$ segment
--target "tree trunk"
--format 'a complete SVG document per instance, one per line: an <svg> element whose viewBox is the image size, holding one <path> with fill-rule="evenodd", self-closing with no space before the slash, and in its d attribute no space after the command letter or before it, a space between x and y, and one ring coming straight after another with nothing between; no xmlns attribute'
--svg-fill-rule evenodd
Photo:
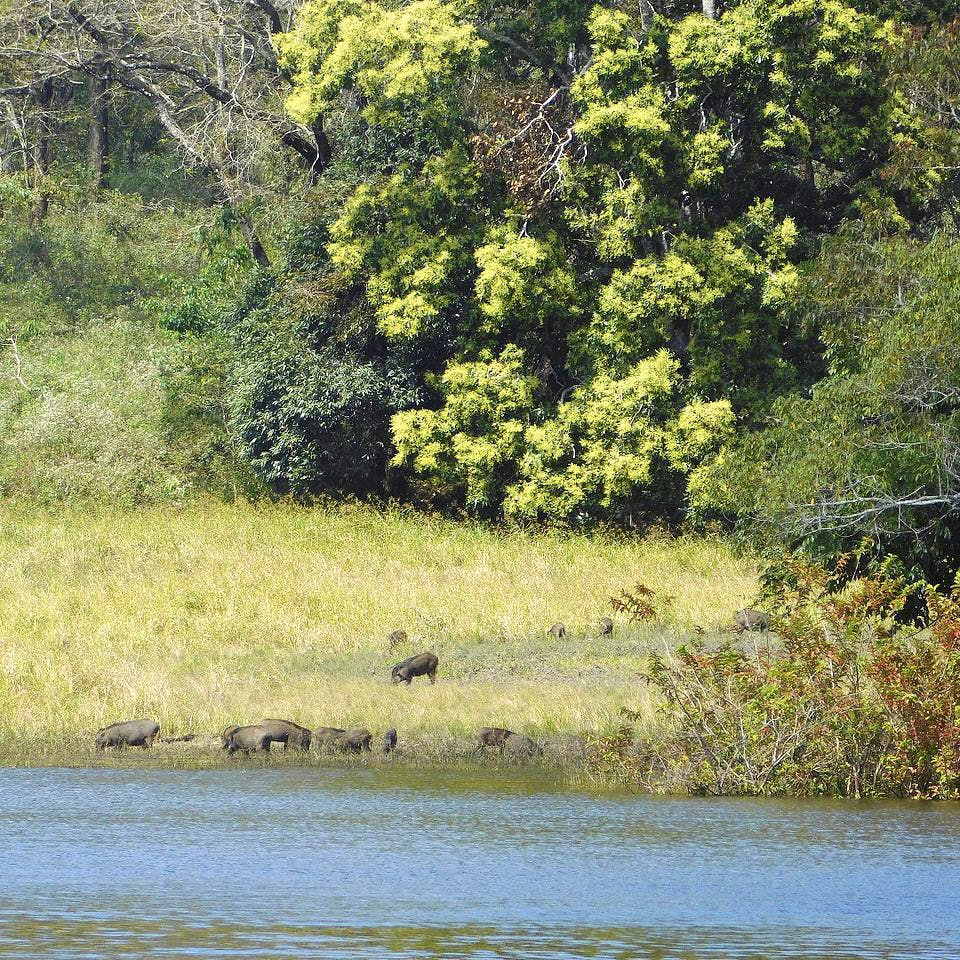
<svg viewBox="0 0 960 960"><path fill-rule="evenodd" d="M679 362L682 371L685 375L689 373L690 365L690 342L692 334L689 318L684 317L676 320L670 327L668 347L669 351Z"/></svg>
<svg viewBox="0 0 960 960"><path fill-rule="evenodd" d="M256 263L261 267L270 267L270 260L257 234L249 214L241 214L234 208L240 230L250 253Z"/></svg>
<svg viewBox="0 0 960 960"><path fill-rule="evenodd" d="M89 86L90 108L90 117L88 141L88 170L98 190L106 185L109 163L110 141L109 116L109 91L106 77L90 77Z"/></svg>
<svg viewBox="0 0 960 960"><path fill-rule="evenodd" d="M45 218L49 208L49 194L47 180L50 168L52 151L52 137L50 107L53 97L54 87L52 78L47 78L41 82L34 92L34 98L38 106L38 112L34 153L34 178L37 190L37 195L32 214L33 221L39 225Z"/></svg>
<svg viewBox="0 0 960 960"><path fill-rule="evenodd" d="M641 27L644 33L649 31L653 22L655 11L653 6L650 0L640 0Z"/></svg>
<svg viewBox="0 0 960 960"><path fill-rule="evenodd" d="M718 19L718 0L702 0L702 11L704 16L712 20Z"/></svg>

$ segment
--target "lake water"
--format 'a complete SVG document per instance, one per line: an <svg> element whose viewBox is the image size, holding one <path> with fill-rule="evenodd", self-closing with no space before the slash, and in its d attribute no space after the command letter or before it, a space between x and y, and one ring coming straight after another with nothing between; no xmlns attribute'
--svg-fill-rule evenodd
<svg viewBox="0 0 960 960"><path fill-rule="evenodd" d="M0 770L0 957L294 958L515 957L529 958L960 958L960 805L649 798L569 792L523 771L463 774L384 767L337 770L292 767L180 772L131 770Z"/></svg>

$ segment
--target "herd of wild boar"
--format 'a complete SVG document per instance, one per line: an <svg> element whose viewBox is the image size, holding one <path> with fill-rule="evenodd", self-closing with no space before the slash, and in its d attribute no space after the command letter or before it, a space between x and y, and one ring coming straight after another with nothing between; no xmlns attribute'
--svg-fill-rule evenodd
<svg viewBox="0 0 960 960"><path fill-rule="evenodd" d="M283 750L309 751L311 747L357 753L372 750L373 734L365 728L318 727L312 730L288 720L269 718L254 724L228 726L220 736L220 748L231 754L239 753L269 752L273 743L283 744ZM134 747L149 749L158 737L161 725L155 720L140 719L116 723L98 730L95 742L96 749ZM533 740L503 727L483 727L476 734L477 750L509 750L517 755L534 756L544 753L542 747ZM435 684L439 660L431 651L406 658L391 668L390 677L392 683L410 685L415 678L426 677ZM725 629L740 632L770 630L770 616L747 607L738 611L732 624ZM392 752L398 741L397 729L390 727L382 737L380 748L384 754ZM598 624L599 636L612 636L614 625L611 617L603 617ZM558 641L566 636L566 626L558 621L546 632ZM404 630L396 630L387 637L390 649L407 640ZM195 740L195 733L163 739L163 743Z"/></svg>

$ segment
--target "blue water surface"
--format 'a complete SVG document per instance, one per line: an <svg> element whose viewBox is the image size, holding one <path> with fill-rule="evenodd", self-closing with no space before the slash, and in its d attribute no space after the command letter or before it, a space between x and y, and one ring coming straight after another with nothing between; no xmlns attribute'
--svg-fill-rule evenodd
<svg viewBox="0 0 960 960"><path fill-rule="evenodd" d="M0 957L387 958L438 957L607 958L960 958L960 806L943 803L678 799L572 792L524 771L473 773L376 768L195 770L0 770Z"/></svg>

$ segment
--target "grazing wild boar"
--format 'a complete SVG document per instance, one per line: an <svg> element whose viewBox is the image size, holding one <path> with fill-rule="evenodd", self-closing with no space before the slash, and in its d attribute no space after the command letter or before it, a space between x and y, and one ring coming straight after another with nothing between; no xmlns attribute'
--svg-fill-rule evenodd
<svg viewBox="0 0 960 960"><path fill-rule="evenodd" d="M560 640L565 638L566 634L566 627L561 621L551 626L547 632L554 640Z"/></svg>
<svg viewBox="0 0 960 960"><path fill-rule="evenodd" d="M389 728L384 735L382 742L382 752L385 754L389 753L396 748L398 737L397 732L395 728Z"/></svg>
<svg viewBox="0 0 960 960"><path fill-rule="evenodd" d="M291 721L279 719L266 719L259 721L259 725L270 731L273 742L283 742L285 752L289 747L303 751L309 750L312 736L310 730Z"/></svg>
<svg viewBox="0 0 960 960"><path fill-rule="evenodd" d="M256 752L268 752L273 738L270 731L261 725L232 726L225 730L223 736L223 747L231 754L240 751L245 753Z"/></svg>
<svg viewBox="0 0 960 960"><path fill-rule="evenodd" d="M768 614L750 608L746 608L737 612L733 624L733 628L736 632L741 633L745 631L754 631L765 632L769 630L770 618Z"/></svg>
<svg viewBox="0 0 960 960"><path fill-rule="evenodd" d="M95 742L96 750L101 751L107 747L115 747L121 749L126 746L138 746L144 749L151 747L160 730L160 726L158 722L146 719L142 719L116 723L98 730Z"/></svg>
<svg viewBox="0 0 960 960"><path fill-rule="evenodd" d="M437 656L428 652L413 656L395 665L391 671L391 680L394 685L404 681L409 686L413 679L424 675L429 677L431 683L435 683L437 669L439 661Z"/></svg>
<svg viewBox="0 0 960 960"><path fill-rule="evenodd" d="M235 725L230 725L223 730L220 736L222 749L226 749L229 744L229 740L232 733L239 729L239 725L233 724Z"/></svg>
<svg viewBox="0 0 960 960"><path fill-rule="evenodd" d="M517 755L526 756L541 755L543 751L539 744L529 738L505 728L493 727L484 727L477 734L478 747L481 751L488 748L506 750Z"/></svg>
<svg viewBox="0 0 960 960"><path fill-rule="evenodd" d="M369 751L371 747L372 735L369 730L361 728L354 728L346 731L334 741L334 745L339 749L345 751L351 751L359 753L363 750Z"/></svg>
<svg viewBox="0 0 960 960"><path fill-rule="evenodd" d="M338 739L347 732L344 728L318 727L313 730L312 735L312 741L315 746L320 749L333 747Z"/></svg>
<svg viewBox="0 0 960 960"><path fill-rule="evenodd" d="M506 741L509 737L516 736L514 732L505 728L493 727L486 727L479 730L477 736L478 745L480 749L491 748L495 748L502 749Z"/></svg>
<svg viewBox="0 0 960 960"><path fill-rule="evenodd" d="M407 633L402 629L397 629L390 633L387 639L388 645L388 649L392 649L405 643L408 639Z"/></svg>
<svg viewBox="0 0 960 960"><path fill-rule="evenodd" d="M601 636L610 636L613 634L614 624L612 618L606 616L601 618L598 624L599 632Z"/></svg>

